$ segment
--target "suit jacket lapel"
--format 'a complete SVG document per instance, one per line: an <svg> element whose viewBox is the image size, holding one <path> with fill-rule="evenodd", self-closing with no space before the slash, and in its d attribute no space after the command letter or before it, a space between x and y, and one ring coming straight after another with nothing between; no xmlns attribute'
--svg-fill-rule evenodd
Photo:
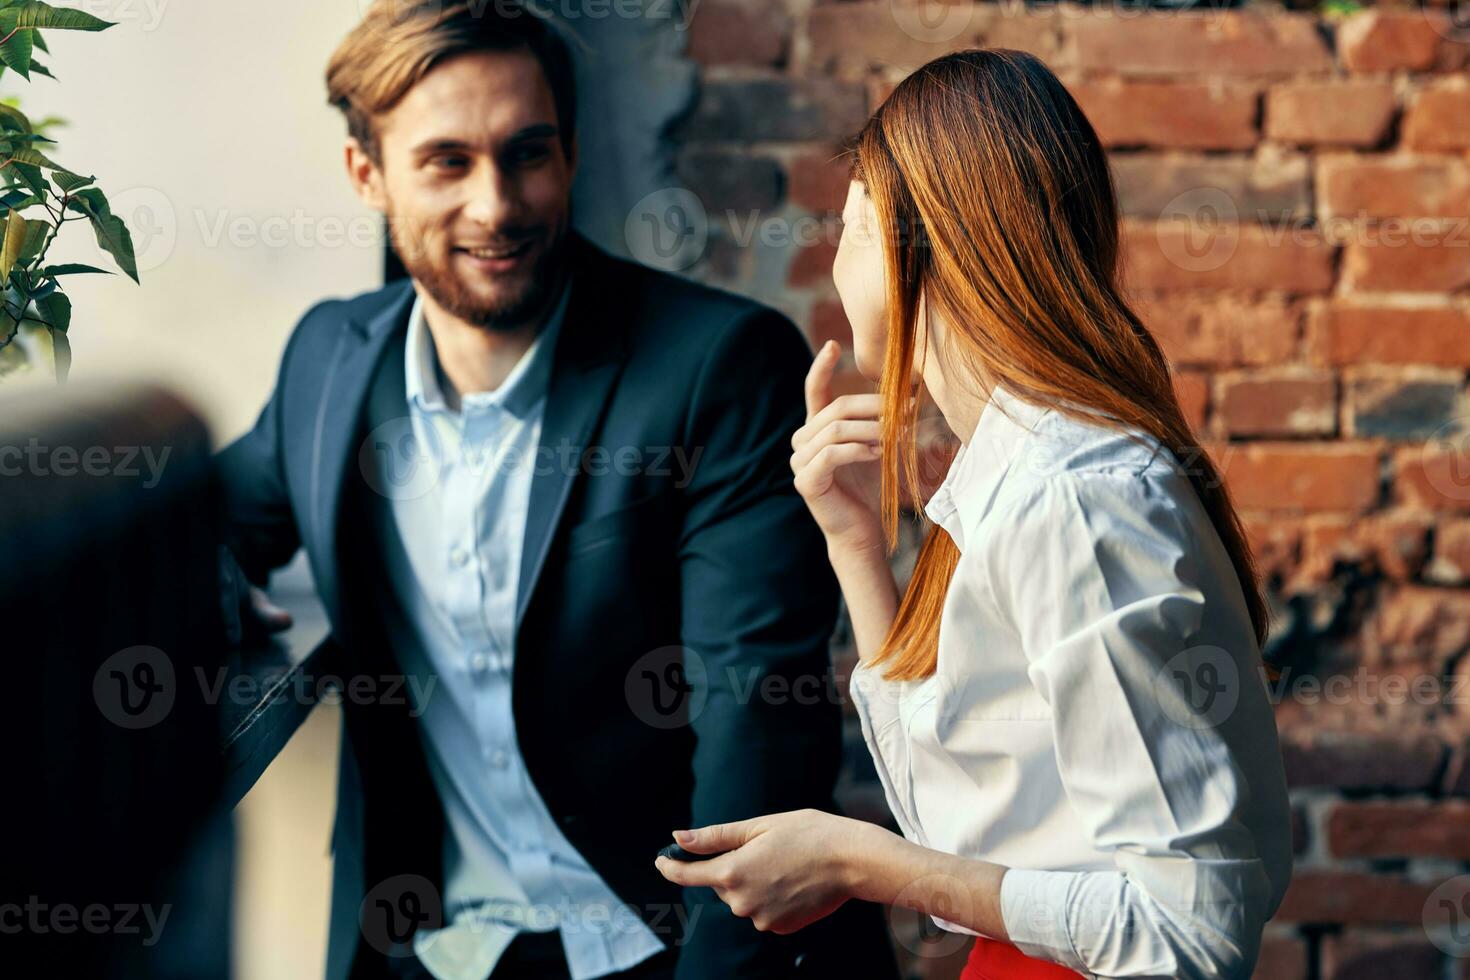
<svg viewBox="0 0 1470 980"><path fill-rule="evenodd" d="M625 322L627 304L607 304L607 299L620 293L608 279L607 259L580 236L572 235L573 276L568 307L555 352L527 514L519 578L515 626L518 631L547 556L590 437L620 373L626 349Z"/></svg>
<svg viewBox="0 0 1470 980"><path fill-rule="evenodd" d="M588 441L620 373L626 348L626 305L607 306L605 298L619 294L617 284L610 282L607 258L574 232L570 244L573 269L572 292L554 356L524 534L515 625L518 630L561 518ZM364 320L349 320L332 358L314 417L312 439L311 541L333 573L321 576L321 600L336 622L340 622L341 578L336 563L344 482L356 459L367 399L376 370L391 339L402 337L415 293L407 279L379 312Z"/></svg>

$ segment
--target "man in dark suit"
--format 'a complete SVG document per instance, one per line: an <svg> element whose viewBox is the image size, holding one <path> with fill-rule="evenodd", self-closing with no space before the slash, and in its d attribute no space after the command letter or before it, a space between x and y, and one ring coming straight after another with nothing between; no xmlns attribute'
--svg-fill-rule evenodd
<svg viewBox="0 0 1470 980"><path fill-rule="evenodd" d="M363 201L384 212L410 279L355 298L323 302L307 312L289 341L275 390L254 429L222 453L233 554L256 585L303 546L329 619L346 691L327 977L508 977L892 977L892 957L877 909L854 904L796 936L763 935L702 888L682 894L652 864L673 830L808 806L831 809L841 730L826 654L838 599L820 536L791 485L788 438L803 420L802 380L811 354L791 322L758 304L607 256L570 230L569 199L576 158L571 67L562 42L529 12L437 2L376 4L334 55L327 76L330 98L348 117L347 171Z"/></svg>

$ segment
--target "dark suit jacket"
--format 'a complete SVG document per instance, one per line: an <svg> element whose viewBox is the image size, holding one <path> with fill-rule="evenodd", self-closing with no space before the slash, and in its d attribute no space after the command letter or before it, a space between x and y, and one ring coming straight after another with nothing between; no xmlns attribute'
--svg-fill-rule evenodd
<svg viewBox="0 0 1470 980"><path fill-rule="evenodd" d="M624 902L631 903L667 944L679 947L680 980L799 976L893 976L891 950L877 909L852 903L822 923L787 938L759 933L702 888L681 895L652 865L672 830L804 807L830 808L840 752L840 720L827 665L838 597L821 537L792 486L789 437L803 420L802 380L811 352L788 319L756 303L611 257L574 235L572 295L556 349L520 569L513 696L518 738L530 776L567 837ZM276 388L254 429L222 452L232 550L249 578L259 583L303 545L331 625L342 677L380 678L397 670L372 601L383 567L368 517L371 489L359 464L367 395L378 371L402 372L404 337L414 292L406 279L353 299L324 301L305 314L287 345ZM348 699L334 840L335 867L327 976L339 980L372 955L365 897L388 881L441 883L442 816L411 715L404 706ZM696 654L683 682L655 691L660 681L680 681L667 649L682 647ZM681 689L683 722L663 714Z"/></svg>

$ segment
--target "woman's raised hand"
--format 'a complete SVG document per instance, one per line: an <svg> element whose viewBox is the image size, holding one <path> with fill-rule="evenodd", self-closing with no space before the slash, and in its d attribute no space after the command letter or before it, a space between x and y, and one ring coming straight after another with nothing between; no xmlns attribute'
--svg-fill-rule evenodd
<svg viewBox="0 0 1470 980"><path fill-rule="evenodd" d="M816 355L805 381L806 422L792 437L791 467L795 476L795 485L827 539L829 548L864 550L883 549L883 540L879 504L880 482L879 451L881 396L877 394L848 394L833 398L830 385L842 350L835 341L827 341Z"/></svg>

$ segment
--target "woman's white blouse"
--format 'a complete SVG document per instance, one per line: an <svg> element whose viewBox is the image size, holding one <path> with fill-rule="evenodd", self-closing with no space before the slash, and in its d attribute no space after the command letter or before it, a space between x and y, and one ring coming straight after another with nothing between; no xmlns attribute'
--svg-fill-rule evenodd
<svg viewBox="0 0 1470 980"><path fill-rule="evenodd" d="M885 682L879 668L859 667L850 688L889 805L905 837L923 846L1008 866L999 895L1008 938L1024 952L1096 977L1249 977L1263 924L1275 912L1290 876L1292 848L1288 799L1274 720L1246 607L1230 560L1187 478L1188 455L1161 451L1155 440L1082 423L998 389L925 511L952 536L962 553L942 611L936 674L921 681ZM944 929L970 931L939 918Z"/></svg>

